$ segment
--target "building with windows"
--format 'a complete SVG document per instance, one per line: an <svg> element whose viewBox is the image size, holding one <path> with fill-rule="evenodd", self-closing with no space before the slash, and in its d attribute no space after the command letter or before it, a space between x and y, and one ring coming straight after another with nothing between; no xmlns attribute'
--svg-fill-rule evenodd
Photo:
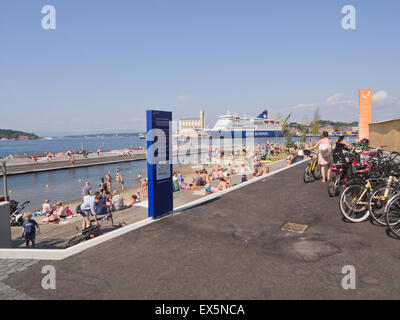
<svg viewBox="0 0 400 320"><path fill-rule="evenodd" d="M178 134L181 135L188 135L192 134L196 132L203 132L205 128L205 114L204 110L200 110L200 117L198 118L185 118L179 119L178 124Z"/></svg>

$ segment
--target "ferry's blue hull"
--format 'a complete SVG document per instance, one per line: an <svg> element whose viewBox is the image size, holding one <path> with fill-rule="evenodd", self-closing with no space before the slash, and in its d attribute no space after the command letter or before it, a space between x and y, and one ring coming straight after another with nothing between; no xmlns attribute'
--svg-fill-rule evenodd
<svg viewBox="0 0 400 320"><path fill-rule="evenodd" d="M231 137L238 138L257 138L268 137L272 138L279 137L283 137L283 135L281 131L265 130L260 130L238 131L227 131L223 130L219 131L215 130L210 130L208 132L212 138L233 138Z"/></svg>

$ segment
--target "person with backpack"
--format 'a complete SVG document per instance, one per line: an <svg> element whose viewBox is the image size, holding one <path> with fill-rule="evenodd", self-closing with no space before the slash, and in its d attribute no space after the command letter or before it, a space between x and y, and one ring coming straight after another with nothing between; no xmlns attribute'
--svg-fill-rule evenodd
<svg viewBox="0 0 400 320"><path fill-rule="evenodd" d="M23 229L24 229L22 235L25 239L27 249L29 246L30 242L32 242L32 248L36 247L35 246L36 228L38 232L40 232L40 228L38 224L35 220L32 219L32 213L25 213L23 216L24 221L22 225Z"/></svg>

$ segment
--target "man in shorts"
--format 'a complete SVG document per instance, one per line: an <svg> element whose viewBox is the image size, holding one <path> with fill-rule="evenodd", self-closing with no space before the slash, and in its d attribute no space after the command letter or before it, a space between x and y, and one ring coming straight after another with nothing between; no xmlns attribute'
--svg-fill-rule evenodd
<svg viewBox="0 0 400 320"><path fill-rule="evenodd" d="M86 229L86 228L90 227L91 223L90 219L90 215L93 215L96 223L97 225L97 211L96 213L97 204L101 201L102 197L99 193L94 196L86 196L84 197L84 201L81 205L80 207L82 212L81 213L82 217L83 215L83 220L82 229Z"/></svg>

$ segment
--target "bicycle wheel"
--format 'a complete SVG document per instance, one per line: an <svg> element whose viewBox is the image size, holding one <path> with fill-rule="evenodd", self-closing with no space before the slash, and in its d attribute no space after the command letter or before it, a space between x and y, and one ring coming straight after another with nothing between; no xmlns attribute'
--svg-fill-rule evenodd
<svg viewBox="0 0 400 320"><path fill-rule="evenodd" d="M400 195L396 195L396 196L388 201L388 204L385 211L385 220L387 225L392 233L394 233L399 239L400 237Z"/></svg>
<svg viewBox="0 0 400 320"><path fill-rule="evenodd" d="M315 166L315 167L313 171L313 175L316 180L319 180L321 177L321 168L318 162Z"/></svg>
<svg viewBox="0 0 400 320"><path fill-rule="evenodd" d="M385 214L385 208L389 199L394 195L395 189L394 189L390 187L388 189L385 187L381 187L383 188L379 188L372 193L369 202L369 211L374 221L375 221L380 225L386 225ZM387 191L387 197L384 196Z"/></svg>
<svg viewBox="0 0 400 320"><path fill-rule="evenodd" d="M327 187L328 193L330 197L334 197L337 196L337 186L336 188L337 182L336 182L338 175L335 174L337 173L332 172L332 176L327 185Z"/></svg>
<svg viewBox="0 0 400 320"><path fill-rule="evenodd" d="M68 241L65 247L68 248L77 244L86 240L86 235L82 234L78 235L74 237Z"/></svg>
<svg viewBox="0 0 400 320"><path fill-rule="evenodd" d="M368 204L369 193L367 189L362 185L357 184L353 184L345 188L342 193L340 199L339 204L342 215L348 220L356 223L365 221L369 217Z"/></svg>
<svg viewBox="0 0 400 320"><path fill-rule="evenodd" d="M305 183L307 183L311 181L312 180L312 176L310 172L310 165L307 165L305 168L303 175L303 179Z"/></svg>

